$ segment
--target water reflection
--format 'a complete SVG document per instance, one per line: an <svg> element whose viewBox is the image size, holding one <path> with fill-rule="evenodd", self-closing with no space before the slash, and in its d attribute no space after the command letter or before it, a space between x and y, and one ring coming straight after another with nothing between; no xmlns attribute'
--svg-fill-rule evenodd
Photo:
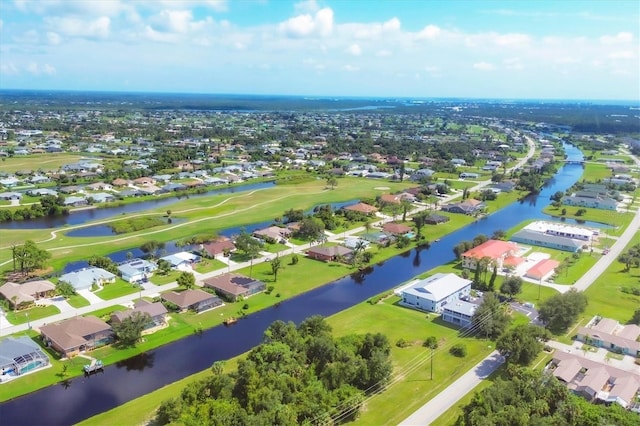
<svg viewBox="0 0 640 426"><path fill-rule="evenodd" d="M115 363L117 368L124 368L128 371L143 371L148 368L153 368L155 356L155 352L147 352L135 356L129 359Z"/></svg>

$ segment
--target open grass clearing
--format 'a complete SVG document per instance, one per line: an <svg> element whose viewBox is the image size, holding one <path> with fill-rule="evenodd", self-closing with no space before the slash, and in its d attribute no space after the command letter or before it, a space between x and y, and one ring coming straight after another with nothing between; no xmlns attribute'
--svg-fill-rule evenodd
<svg viewBox="0 0 640 426"><path fill-rule="evenodd" d="M550 205L543 209L543 212L552 216L562 218L571 218L580 221L589 221L612 225L614 229L609 228L603 229L603 233L617 236L621 235L623 231L629 224L633 217L633 213L627 212L621 212L606 210L563 205L559 209ZM586 212L579 216L576 213L583 208ZM562 215L563 209L566 209L566 214Z"/></svg>
<svg viewBox="0 0 640 426"><path fill-rule="evenodd" d="M226 263L216 259L203 259L195 265L194 270L200 273L206 273L217 270L228 267ZM176 278L177 280L177 275Z"/></svg>
<svg viewBox="0 0 640 426"><path fill-rule="evenodd" d="M36 171L41 169L45 171L51 170L56 171L65 164L78 162L82 158L86 158L85 155L61 153L50 153L48 154L34 154L26 156L16 156L3 159L1 166L2 170L11 173L22 170L29 170Z"/></svg>

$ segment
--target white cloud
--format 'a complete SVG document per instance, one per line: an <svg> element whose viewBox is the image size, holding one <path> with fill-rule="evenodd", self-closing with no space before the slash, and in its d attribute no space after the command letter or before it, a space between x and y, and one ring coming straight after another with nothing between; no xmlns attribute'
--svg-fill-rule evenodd
<svg viewBox="0 0 640 426"><path fill-rule="evenodd" d="M422 30L417 33L416 38L419 40L431 40L435 39L440 35L442 31L438 26L434 25L426 25Z"/></svg>
<svg viewBox="0 0 640 426"><path fill-rule="evenodd" d="M79 18L71 17L51 17L43 18L48 27L64 35L71 37L75 37L97 39L105 38L109 36L110 31L111 19L105 15L92 21L87 21Z"/></svg>
<svg viewBox="0 0 640 426"><path fill-rule="evenodd" d="M620 32L614 36L607 35L600 37L600 42L605 45L618 44L622 44L631 43L633 40L633 34L628 32Z"/></svg>
<svg viewBox="0 0 640 426"><path fill-rule="evenodd" d="M294 7L295 12L301 14L309 14L317 12L320 8L316 0L305 0L307 1L302 1L295 4Z"/></svg>
<svg viewBox="0 0 640 426"><path fill-rule="evenodd" d="M399 32L401 27L401 24L398 18L394 17L382 23L377 22L373 23L357 23L353 22L340 25L341 33L348 37L353 37L360 40L376 40L386 35Z"/></svg>
<svg viewBox="0 0 640 426"><path fill-rule="evenodd" d="M16 75L20 73L17 67L13 62L9 61L10 62L4 62L4 61L0 63L0 74L12 75Z"/></svg>
<svg viewBox="0 0 640 426"><path fill-rule="evenodd" d="M27 72L33 75L42 75L40 74L52 75L56 73L56 71L54 67L48 64L39 65L38 63L34 62L30 62L26 67Z"/></svg>
<svg viewBox="0 0 640 426"><path fill-rule="evenodd" d="M634 52L630 50L624 50L622 51L616 51L609 54L609 58L614 59L631 59L635 58Z"/></svg>
<svg viewBox="0 0 640 426"><path fill-rule="evenodd" d="M2 19L0 19L0 31L3 27L4 23Z"/></svg>
<svg viewBox="0 0 640 426"><path fill-rule="evenodd" d="M357 44L352 44L347 50L348 53L354 56L359 56L362 54L362 50L360 46Z"/></svg>
<svg viewBox="0 0 640 426"><path fill-rule="evenodd" d="M40 36L36 30L29 30L20 35L14 36L13 39L16 42L20 44L38 44L40 40Z"/></svg>
<svg viewBox="0 0 640 426"><path fill-rule="evenodd" d="M57 45L61 43L62 39L60 35L54 32L47 32L46 34L48 43L51 45Z"/></svg>
<svg viewBox="0 0 640 426"><path fill-rule="evenodd" d="M378 50L375 54L375 56L380 57L385 57L393 55L391 54L393 53L389 50L383 49L382 50Z"/></svg>
<svg viewBox="0 0 640 426"><path fill-rule="evenodd" d="M188 31L193 18L191 11L187 10L164 10L150 19L151 27L156 31L168 33L185 33Z"/></svg>
<svg viewBox="0 0 640 426"><path fill-rule="evenodd" d="M495 70L495 65L492 64L487 62L479 62L473 64L473 68L480 71L491 71Z"/></svg>
<svg viewBox="0 0 640 426"><path fill-rule="evenodd" d="M360 68L356 66L350 65L352 64L348 64L343 67L343 68L345 71L352 72L356 72L360 70Z"/></svg>
<svg viewBox="0 0 640 426"><path fill-rule="evenodd" d="M296 16L279 24L279 30L287 36L295 38L301 38L318 35L324 37L329 36L333 30L333 10L329 8L324 8L317 11L313 16L310 14L304 14Z"/></svg>

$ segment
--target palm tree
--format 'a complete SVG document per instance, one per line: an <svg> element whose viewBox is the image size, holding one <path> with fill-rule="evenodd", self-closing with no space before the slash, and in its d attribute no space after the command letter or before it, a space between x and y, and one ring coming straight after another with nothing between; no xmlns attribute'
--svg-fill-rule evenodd
<svg viewBox="0 0 640 426"><path fill-rule="evenodd" d="M352 265L355 266L358 262L360 253L366 249L366 243L362 240L358 240L354 247L353 251L352 252Z"/></svg>

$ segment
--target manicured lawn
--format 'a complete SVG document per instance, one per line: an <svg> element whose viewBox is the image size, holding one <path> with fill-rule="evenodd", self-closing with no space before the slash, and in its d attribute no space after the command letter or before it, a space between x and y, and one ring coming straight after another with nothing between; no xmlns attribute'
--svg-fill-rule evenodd
<svg viewBox="0 0 640 426"><path fill-rule="evenodd" d="M73 307L75 308L79 308L87 306L91 305L90 304L90 302L82 296L78 294L68 297L66 301Z"/></svg>
<svg viewBox="0 0 640 426"><path fill-rule="evenodd" d="M110 300L119 297L134 293L139 291L139 287L132 284L124 281L118 278L115 283L106 284L102 290L95 292L95 295L105 300Z"/></svg>
<svg viewBox="0 0 640 426"><path fill-rule="evenodd" d="M10 311L6 313L6 318L10 323L15 325L22 324L39 319L43 318L60 313L60 310L56 306L52 305L37 307L33 307L28 309L22 310L16 312Z"/></svg>
<svg viewBox="0 0 640 426"><path fill-rule="evenodd" d="M612 235L620 235L631 221L633 217L633 213L624 212L624 213L613 211L589 208L583 208L587 211L582 215L577 217L576 212L582 208L574 206L569 206L563 205L559 209L549 205L543 209L543 212L552 216L559 217L573 218L577 220L590 221L612 225L616 229L607 229L605 233ZM566 215L562 216L561 211L566 208Z"/></svg>
<svg viewBox="0 0 640 426"><path fill-rule="evenodd" d="M115 305L94 311L86 315L96 316L94 317L100 318L106 321L106 320L110 319L110 315L114 312L126 310L127 309L125 306L121 305Z"/></svg>
<svg viewBox="0 0 640 426"><path fill-rule="evenodd" d="M36 154L25 156L15 156L4 159L2 163L2 170L5 172L15 172L19 170L24 170L29 169L36 170L40 169L47 170L58 170L62 165L79 161L79 160L85 156L77 154L58 153L54 154Z"/></svg>
<svg viewBox="0 0 640 426"><path fill-rule="evenodd" d="M195 265L195 271L201 273L205 273L220 269L228 267L227 265L221 261L214 259L203 259Z"/></svg>
<svg viewBox="0 0 640 426"><path fill-rule="evenodd" d="M394 368L391 382L385 391L369 399L363 408L361 417L355 423L368 425L397 424L430 399L436 395L492 351L493 343L482 339L460 337L458 329L439 320L433 315L401 307L396 304L399 298L391 297L375 305L365 302L330 317L328 322L333 326L335 335L343 335L353 333L379 332L386 335L392 345L391 356ZM427 337L433 335L439 339L439 347L435 352L433 366L433 381L431 378L429 357L431 351L423 347L422 343ZM458 358L449 354L448 350L454 343L464 343L469 353L465 358ZM400 348L394 344L401 338L413 343L410 347Z"/></svg>
<svg viewBox="0 0 640 426"><path fill-rule="evenodd" d="M622 289L626 287L640 287L640 269L633 266L629 272L624 271L625 265L615 260L607 269L585 292L588 298L588 305L582 318L590 318L595 315L600 315L606 317L615 319L625 324L631 317L634 311L640 307L640 296L636 296L623 292ZM640 241L640 233L637 233L630 243L625 249L625 251Z"/></svg>
<svg viewBox="0 0 640 426"><path fill-rule="evenodd" d="M172 270L169 274L163 275L157 272L151 277L149 279L150 282L156 285L162 285L170 283L176 281L179 275L180 275L180 271Z"/></svg>
<svg viewBox="0 0 640 426"><path fill-rule="evenodd" d="M262 251L266 251L272 253L277 253L284 250L288 249L289 247L283 244L277 243L273 243L275 244L265 244Z"/></svg>
<svg viewBox="0 0 640 426"><path fill-rule="evenodd" d="M583 176L587 178L589 182L596 182L601 180L612 176L611 170L603 163L585 163ZM626 160L630 159L627 156L625 159Z"/></svg>

